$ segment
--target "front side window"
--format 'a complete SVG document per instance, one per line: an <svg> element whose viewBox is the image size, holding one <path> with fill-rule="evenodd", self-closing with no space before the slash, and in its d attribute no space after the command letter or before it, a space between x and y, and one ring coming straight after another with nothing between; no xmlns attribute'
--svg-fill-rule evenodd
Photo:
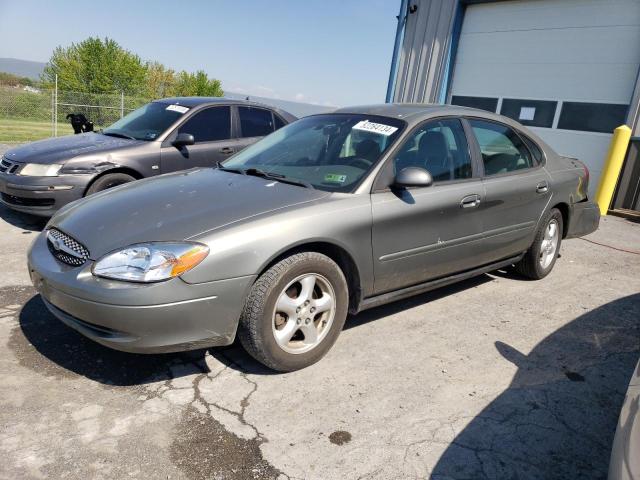
<svg viewBox="0 0 640 480"><path fill-rule="evenodd" d="M533 167L533 162L529 151L519 136L508 126L492 122L471 119L469 122L479 145L484 165L485 176L496 175Z"/></svg>
<svg viewBox="0 0 640 480"><path fill-rule="evenodd" d="M104 135L128 138L139 140L152 141L165 131L184 114L190 109L180 105L171 105L160 102L152 102L130 113L102 131Z"/></svg>
<svg viewBox="0 0 640 480"><path fill-rule="evenodd" d="M456 119L445 119L447 120L432 121L418 128L407 140L398 154L394 159L394 174L408 167L417 167L425 169L431 174L434 182L438 182L470 178L472 177L472 168L470 155L463 127L460 121Z"/></svg>
<svg viewBox="0 0 640 480"><path fill-rule="evenodd" d="M242 151L222 164L225 168L242 170L255 169L265 173L281 176L310 184L315 188L328 191L343 192L351 192L379 161L382 156L396 140L405 126L405 122L399 119L358 114L324 114L304 118L286 126Z"/></svg>
<svg viewBox="0 0 640 480"><path fill-rule="evenodd" d="M179 133L185 133L193 135L196 143L200 143L225 140L231 139L231 115L229 106L222 106L208 108L195 114L184 123L179 129Z"/></svg>
<svg viewBox="0 0 640 480"><path fill-rule="evenodd" d="M256 137L265 136L274 131L273 119L271 111L259 108L239 106L238 109L239 113L242 137Z"/></svg>

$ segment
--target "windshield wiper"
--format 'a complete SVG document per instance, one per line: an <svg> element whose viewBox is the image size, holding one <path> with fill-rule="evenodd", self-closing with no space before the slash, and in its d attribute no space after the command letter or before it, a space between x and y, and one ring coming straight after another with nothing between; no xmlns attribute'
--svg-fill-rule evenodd
<svg viewBox="0 0 640 480"><path fill-rule="evenodd" d="M302 186L306 188L315 189L313 185L308 182L291 178L279 173L267 172L254 168L244 169L243 172L246 175L255 176L280 182L300 186Z"/></svg>
<svg viewBox="0 0 640 480"><path fill-rule="evenodd" d="M114 137L127 139L134 140L139 140L134 137L125 134L114 132L110 132L100 131L100 133L106 136L110 136Z"/></svg>

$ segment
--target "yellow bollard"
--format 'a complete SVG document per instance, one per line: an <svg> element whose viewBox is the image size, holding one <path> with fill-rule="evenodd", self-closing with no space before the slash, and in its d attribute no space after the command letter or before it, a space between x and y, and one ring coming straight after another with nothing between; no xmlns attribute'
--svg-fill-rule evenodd
<svg viewBox="0 0 640 480"><path fill-rule="evenodd" d="M632 131L627 125L623 125L616 128L612 137L604 167L601 173L599 185L596 194L595 199L599 206L602 217L606 215L610 206L627 150Z"/></svg>

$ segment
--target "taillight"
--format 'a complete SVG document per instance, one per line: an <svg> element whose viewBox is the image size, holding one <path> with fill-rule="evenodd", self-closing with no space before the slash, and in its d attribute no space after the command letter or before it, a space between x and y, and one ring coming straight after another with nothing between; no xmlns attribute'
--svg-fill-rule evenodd
<svg viewBox="0 0 640 480"><path fill-rule="evenodd" d="M581 161L584 172L584 179L585 185L587 185L589 184L590 174L588 167L582 162Z"/></svg>

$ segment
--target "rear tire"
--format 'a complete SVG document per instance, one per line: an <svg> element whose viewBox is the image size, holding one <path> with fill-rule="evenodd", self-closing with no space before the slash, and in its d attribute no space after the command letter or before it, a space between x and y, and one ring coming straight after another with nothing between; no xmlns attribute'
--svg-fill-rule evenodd
<svg viewBox="0 0 640 480"><path fill-rule="evenodd" d="M301 252L285 258L271 267L258 278L247 297L239 323L238 337L245 350L258 361L275 370L285 372L302 369L320 360L334 344L344 325L348 308L348 286L343 272L335 262L325 255L315 252Z"/></svg>
<svg viewBox="0 0 640 480"><path fill-rule="evenodd" d="M106 174L96 179L91 185L87 191L85 197L101 191L136 180L133 176L123 173L112 173L110 174Z"/></svg>
<svg viewBox="0 0 640 480"><path fill-rule="evenodd" d="M561 212L557 209L553 207L545 216L541 222L532 245L521 260L515 266L516 270L521 274L527 277L535 280L542 279L550 273L554 266L558 256L562 240L563 224L563 218Z"/></svg>

